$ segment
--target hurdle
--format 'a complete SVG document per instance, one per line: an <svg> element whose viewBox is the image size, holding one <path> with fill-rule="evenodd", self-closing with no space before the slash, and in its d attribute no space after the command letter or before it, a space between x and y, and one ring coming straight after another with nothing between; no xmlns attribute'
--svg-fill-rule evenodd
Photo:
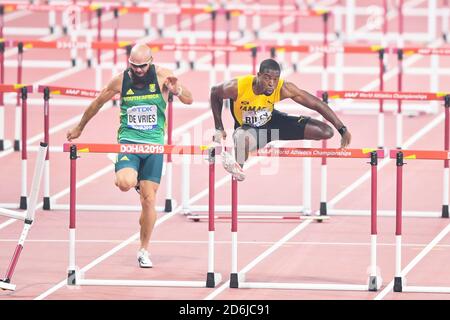
<svg viewBox="0 0 450 320"><path fill-rule="evenodd" d="M0 84L0 92L4 93L9 92L20 93L21 95L21 153L21 194L19 204L15 203L0 203L0 207L9 208L14 208L27 209L27 145L26 141L27 133L27 103L28 93L33 93L33 87L29 85L21 84L8 85L4 84ZM4 132L4 121L0 121L0 132ZM1 111L0 115L3 116Z"/></svg>
<svg viewBox="0 0 450 320"><path fill-rule="evenodd" d="M232 238L232 261L230 279L230 288L255 288L278 289L330 290L372 291L377 291L381 286L381 276L378 274L376 262L377 236L377 169L378 159L384 158L384 151L372 149L329 149L307 148L264 148L257 151L257 156L278 157L301 157L334 158L347 159L351 158L358 159L370 159L371 171L371 239L370 266L370 275L368 280L368 284L363 285L351 284L324 284L302 283L249 282L245 282L246 272L238 272L238 198L238 182L233 178L231 186L232 190L232 196L231 200L232 206L232 220L231 224ZM293 237L297 232L293 232L290 237ZM301 231L300 227L295 230Z"/></svg>
<svg viewBox="0 0 450 320"><path fill-rule="evenodd" d="M397 62L399 70L398 77L398 92L402 91L402 86L403 82L402 80L404 72L403 63L404 57L415 56L413 55L428 56L431 58L430 64L430 68L415 68L407 69L409 74L415 74L419 75L428 74L430 75L430 92L437 92L439 89L439 76L442 75L448 74L448 70L444 71L447 68L439 68L439 56L450 56L450 50L447 48L437 48L415 47L402 47L400 48L389 48L390 52L397 55ZM402 101L398 100L397 116L401 119L397 119L397 123L401 123ZM397 131L397 148L401 147L402 141L401 131ZM437 113L438 107L436 102L431 102L431 106L436 109Z"/></svg>
<svg viewBox="0 0 450 320"><path fill-rule="evenodd" d="M396 173L396 227L395 236L396 240L395 247L395 274L393 292L414 292L437 293L450 293L450 287L422 286L414 286L406 284L406 279L401 270L402 244L402 221L403 211L402 207L403 185L403 172L404 160L444 160L446 171L443 178L448 181L449 177L448 171L450 155L448 149L444 151L416 150L390 150L390 158L395 159L397 168ZM443 239L450 231L450 225L447 226L421 253L423 256L431 250L433 246ZM445 218L449 218L448 207L448 190L446 190L447 205L445 213Z"/></svg>
<svg viewBox="0 0 450 320"><path fill-rule="evenodd" d="M214 182L215 174L215 156L216 150L207 146L191 146L158 145L150 144L146 145L126 144L100 144L64 143L63 148L64 152L70 153L70 218L69 235L70 241L69 252L68 285L94 285L117 286L153 286L176 287L214 287L221 282L221 274L214 272ZM79 154L88 153L124 153L122 152L141 154L165 154L196 155L208 155L209 189L209 198L210 220L208 226L208 269L206 281L187 281L165 280L117 280L95 279L85 279L83 275L79 273L76 264L75 242L76 220L76 213L77 209L76 198L76 167Z"/></svg>
<svg viewBox="0 0 450 320"><path fill-rule="evenodd" d="M0 209L0 215L24 221L24 227L13 255L5 276L0 282L0 289L14 291L16 286L11 282L14 271L24 246L24 243L34 221L38 195L43 171L45 154L47 147L46 143L41 142L34 173L31 189L29 207L27 211L23 213L18 213L10 210Z"/></svg>
<svg viewBox="0 0 450 320"><path fill-rule="evenodd" d="M400 35L407 41L416 41L428 42L437 38L438 32L437 33L438 17L443 17L442 25L443 31L447 23L443 21L448 17L448 12L442 8L438 9L437 0L428 0L428 8L416 8L404 6L404 0L399 0L398 8L399 22L399 32L388 32L387 17L388 9L386 0L378 2L382 11L381 16L383 20L382 30L380 32L366 33L361 33L355 32L355 27L356 17L372 15L365 8L356 6L356 0L346 0L345 5L334 8L334 15L341 17L338 21L342 24L336 27L343 29L342 23L342 16L346 16L345 23L345 29L348 41L363 40L378 40L384 37L389 41L394 40ZM427 32L417 32L407 34L403 33L405 17L428 17Z"/></svg>
<svg viewBox="0 0 450 320"><path fill-rule="evenodd" d="M69 210L70 204L59 204L50 198L50 152L63 152L63 148L55 146L50 146L50 135L49 131L50 113L50 99L52 95L63 96L94 98L98 96L99 91L95 90L54 86L39 85L37 91L43 93L44 105L44 140L49 146L46 156L44 174L44 187L43 210ZM157 207L157 211L163 211L168 212L172 211L172 163L170 155L168 153L168 160L166 164L166 179L167 183L165 207ZM140 206L116 206L83 204L78 206L78 210L102 211L106 210L119 211L128 211L126 210L138 211L142 210ZM168 111L168 131L167 135L170 142L172 141L173 115L173 96L169 95L167 107ZM36 151L31 145L28 150L32 151ZM113 100L119 100L118 95Z"/></svg>
<svg viewBox="0 0 450 320"><path fill-rule="evenodd" d="M327 99L353 99L358 100L362 99L373 100L386 99L384 100L418 101L444 101L445 124L444 129L444 150L450 149L449 129L450 127L450 96L446 93L414 92L381 92L373 91L369 92L359 91L328 91L326 92L318 91L318 95L321 94ZM320 214L325 215L329 214L334 215L366 215L369 213L365 210L341 210L333 208L328 208L327 200L322 196L320 208ZM448 217L448 201L449 179L444 179L444 190L443 203L441 217ZM430 212L423 214L419 212L405 212L405 216L422 216L427 217L439 215L435 212ZM402 117L397 117L397 124L396 128L397 132L397 137L403 135L398 131L403 129L402 121ZM380 211L379 214L383 216L390 216L395 213L392 211ZM327 189L326 180L322 180L322 193L326 193L323 189ZM444 177L448 175L448 167L444 166ZM382 131L384 135L384 121L382 121Z"/></svg>

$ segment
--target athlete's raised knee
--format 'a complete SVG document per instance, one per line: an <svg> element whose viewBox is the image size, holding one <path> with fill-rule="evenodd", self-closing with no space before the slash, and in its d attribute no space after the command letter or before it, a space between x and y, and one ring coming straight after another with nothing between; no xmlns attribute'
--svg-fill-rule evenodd
<svg viewBox="0 0 450 320"><path fill-rule="evenodd" d="M137 183L137 180L133 178L121 178L116 180L116 184L119 189L124 192L126 192L135 187Z"/></svg>
<svg viewBox="0 0 450 320"><path fill-rule="evenodd" d="M330 126L326 125L322 130L323 139L325 140L326 139L331 139L334 135L334 131Z"/></svg>

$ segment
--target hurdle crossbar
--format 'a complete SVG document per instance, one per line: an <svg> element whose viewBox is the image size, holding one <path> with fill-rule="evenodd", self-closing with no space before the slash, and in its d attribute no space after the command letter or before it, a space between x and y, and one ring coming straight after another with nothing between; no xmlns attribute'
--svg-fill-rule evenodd
<svg viewBox="0 0 450 320"><path fill-rule="evenodd" d="M381 280L376 263L377 235L377 173L378 157L384 158L384 150L364 149L345 149L349 152L337 152L336 149L313 149L307 152L302 148L297 148L299 152L293 152L295 148L283 148L291 151L280 153L267 152L272 156L278 155L283 156L314 157L318 157L322 154L322 157L342 158L370 158L371 172L371 225L370 268L370 273L367 285L343 284L284 283L266 282L245 282L246 273L242 272L238 273L238 243L237 239L238 223L238 184L236 179L232 178L231 191L232 217L231 221L232 243L232 252L230 282L230 288L260 288L283 289L325 290L341 290L364 291L377 291L381 286ZM301 230L300 228L295 230Z"/></svg>
<svg viewBox="0 0 450 320"><path fill-rule="evenodd" d="M135 145L116 145L106 144L102 145L98 144L74 144L66 143L63 147L64 152L70 153L70 212L69 235L70 243L69 252L68 285L97 285L114 286L118 285L131 286L154 286L187 287L215 287L221 280L221 274L214 272L214 234L215 230L214 221L214 188L215 166L215 159L216 149L203 146L184 146L179 149L171 145L141 145L142 148L134 148ZM209 162L209 202L210 218L208 226L208 269L206 277L206 281L152 281L130 280L85 279L76 266L75 241L76 219L76 165L79 152L83 153L115 153L124 152L138 154L162 154L203 155L207 154Z"/></svg>
<svg viewBox="0 0 450 320"><path fill-rule="evenodd" d="M396 240L395 261L395 271L394 284L393 288L394 292L415 292L438 293L450 293L450 287L426 286L412 286L406 285L406 280L401 271L402 247L402 230L403 210L402 206L403 190L403 172L404 160L444 160L446 167L446 174L443 175L447 181L449 177L448 170L450 155L448 150L443 151L441 150L392 150L390 153L390 158L396 160L397 171L396 174L396 225L395 236ZM443 208L443 217L449 218L448 205L448 187L444 192L447 201L444 205L446 209ZM435 244L448 234L450 230L447 226L433 242Z"/></svg>

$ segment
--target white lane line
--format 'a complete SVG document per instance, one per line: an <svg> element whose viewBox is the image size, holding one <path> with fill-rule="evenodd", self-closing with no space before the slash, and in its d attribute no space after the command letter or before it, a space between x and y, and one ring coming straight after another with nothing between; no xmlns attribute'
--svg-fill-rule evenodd
<svg viewBox="0 0 450 320"><path fill-rule="evenodd" d="M288 241L283 244L287 247L308 245L315 246L348 246L363 247L370 246L371 242L335 242L313 241ZM205 245L209 242L206 240L153 240L152 244L171 244L178 245L187 243L192 244ZM90 243L94 244L115 243L122 243L124 239L77 239L75 243ZM26 241L29 243L68 243L69 239L31 239ZM248 241L239 240L239 244L253 245L270 246L276 243L278 241L260 241L256 240ZM409 247L413 249L422 249L429 245L429 243L403 243L401 247ZM231 241L227 240L216 240L214 244L223 245L227 245L231 244ZM433 248L444 248L442 249L450 248L450 244L436 244ZM386 247L393 247L397 244L393 243L378 243L379 246ZM17 242L17 239L0 239L0 243Z"/></svg>

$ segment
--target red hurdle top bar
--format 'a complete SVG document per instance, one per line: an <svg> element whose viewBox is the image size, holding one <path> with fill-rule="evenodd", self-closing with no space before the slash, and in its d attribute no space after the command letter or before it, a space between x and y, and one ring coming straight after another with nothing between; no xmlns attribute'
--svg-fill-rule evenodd
<svg viewBox="0 0 450 320"><path fill-rule="evenodd" d="M33 91L33 87L32 85L18 84L11 84L13 85L5 84L0 84L0 92L16 92L20 91L23 87L26 87L28 93L32 93Z"/></svg>
<svg viewBox="0 0 450 320"><path fill-rule="evenodd" d="M331 53L329 54L338 53L343 53L366 54L375 53L385 48L379 45L367 46L337 46L315 45L284 45L280 46L269 46L279 52L292 52L315 53Z"/></svg>
<svg viewBox="0 0 450 320"><path fill-rule="evenodd" d="M49 88L50 94L51 95L57 95L66 96L79 97L94 98L98 96L100 92L101 91L87 89L75 88L63 87L55 86L39 85L38 87L38 91L39 93L43 93L45 88ZM112 99L120 99L120 94L115 95Z"/></svg>
<svg viewBox="0 0 450 320"><path fill-rule="evenodd" d="M39 93L43 93L45 88L49 88L51 96L52 95L72 96L79 97L83 97L94 98L98 96L100 91L94 90L76 88L72 88L55 86L38 85L38 91Z"/></svg>
<svg viewBox="0 0 450 320"><path fill-rule="evenodd" d="M406 160L410 159L427 160L446 160L450 159L450 152L448 151L444 151L422 150L390 150L390 158L392 159L396 159L399 152L403 152L403 158Z"/></svg>
<svg viewBox="0 0 450 320"><path fill-rule="evenodd" d="M404 55L406 55L406 56L415 54L422 55L439 55L446 56L450 55L450 48L429 48L411 47L408 47L404 48L395 48L391 49L391 52L396 53L401 50L402 50Z"/></svg>
<svg viewBox="0 0 450 320"><path fill-rule="evenodd" d="M154 51L213 51L236 52L245 52L257 47L257 45L253 43L249 43L242 45L230 45L226 44L222 45L210 44L182 44L160 43L151 42L146 44ZM117 49L124 48L128 46L134 45L134 43L130 41L130 42L123 41L121 42L92 42L92 49Z"/></svg>
<svg viewBox="0 0 450 320"><path fill-rule="evenodd" d="M321 97L324 92L328 93L328 99L352 99L375 100L385 99L388 100L394 100L429 101L444 100L445 96L450 94L450 93L444 92L431 93L427 92L396 92L374 91L331 91L317 91L317 95Z"/></svg>
<svg viewBox="0 0 450 320"><path fill-rule="evenodd" d="M289 9L276 10L264 8L258 8L256 9L249 7L244 8L234 7L221 8L208 5L202 7L182 6L176 6L164 4L154 4L150 7L122 6L112 3L97 3L89 5L83 4L77 4L81 11L90 12L100 9L103 11L111 11L118 10L121 14L132 13L151 13L174 14L194 15L212 13L210 12L225 13L229 13L234 16L243 15L251 16L255 15L268 16L300 16L304 17L311 16L320 16L331 13L327 10L287 10ZM22 3L3 3L6 13L18 10L41 11L63 11L67 9L68 5L37 5Z"/></svg>
<svg viewBox="0 0 450 320"><path fill-rule="evenodd" d="M84 42L74 41L58 41L26 40L9 40L5 39L0 41L5 43L5 47L17 47L19 43L23 44L24 48L29 49L33 48L44 49L70 49L74 48L81 49L103 49L107 50L124 49L128 46L132 46L136 42L128 41L111 42L105 41ZM235 45L193 44L179 44L163 43L151 42L146 44L154 51L213 51L236 52L245 52L257 47L257 45L253 43L249 43L241 45Z"/></svg>
<svg viewBox="0 0 450 320"><path fill-rule="evenodd" d="M77 147L77 152L82 153L122 153L145 154L207 154L210 147L203 145L197 146L193 145L189 146L164 145L150 144L96 144L74 143L64 143L63 148L63 152L70 152L70 147L74 145ZM384 158L384 151L375 149L330 149L308 148L265 148L258 151L257 156L285 157L311 157L344 158L370 158L371 151L376 151L379 158Z"/></svg>
<svg viewBox="0 0 450 320"><path fill-rule="evenodd" d="M82 153L120 153L143 154L207 154L208 146L181 146L169 145L147 144L95 144L73 143L64 143L63 148L63 152L70 152L70 147L74 145L77 147L77 152Z"/></svg>
<svg viewBox="0 0 450 320"><path fill-rule="evenodd" d="M384 151L377 149L347 149L325 148L264 148L257 151L257 156L280 157L303 157L326 158L371 158L371 152L376 151L378 158L384 158Z"/></svg>

